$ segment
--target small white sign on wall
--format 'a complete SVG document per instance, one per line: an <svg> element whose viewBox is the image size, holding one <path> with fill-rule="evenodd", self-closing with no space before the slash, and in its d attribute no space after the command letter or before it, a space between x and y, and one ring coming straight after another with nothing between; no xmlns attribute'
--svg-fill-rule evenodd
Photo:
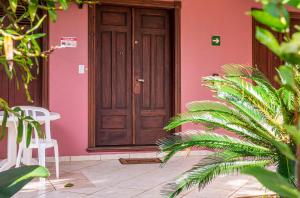
<svg viewBox="0 0 300 198"><path fill-rule="evenodd" d="M77 46L77 37L61 37L60 43L61 47L72 48L76 48Z"/></svg>

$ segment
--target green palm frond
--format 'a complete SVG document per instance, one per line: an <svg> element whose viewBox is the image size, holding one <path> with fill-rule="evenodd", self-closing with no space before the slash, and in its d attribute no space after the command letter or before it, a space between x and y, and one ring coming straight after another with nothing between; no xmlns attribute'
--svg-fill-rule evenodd
<svg viewBox="0 0 300 198"><path fill-rule="evenodd" d="M186 108L187 108L189 112L209 111L224 112L231 114L235 114L235 113L234 109L230 108L227 104L215 101L212 101L206 100L204 101L193 101L186 104Z"/></svg>
<svg viewBox="0 0 300 198"><path fill-rule="evenodd" d="M278 107L279 100L269 100L271 99L265 97L266 95L265 89L262 89L262 88L255 85L254 86L252 82L249 82L245 79L238 77L224 77L224 78L231 87L233 87L238 90L242 91L243 96L248 98L251 102L259 107L261 111L265 113L267 115L265 116L273 117L277 112L277 108L275 107Z"/></svg>
<svg viewBox="0 0 300 198"><path fill-rule="evenodd" d="M166 153L166 156L164 158L164 164L176 153L185 149L194 147L198 148L217 149L224 150L240 154L244 156L270 157L273 155L273 151L268 148L244 141L240 139L232 137L226 135L222 135L196 130L192 130L184 132L178 133L177 135L170 138L166 138L161 140L159 140L158 144L162 152Z"/></svg>
<svg viewBox="0 0 300 198"><path fill-rule="evenodd" d="M250 118L242 113L231 107L227 104L215 101L212 101L206 100L204 101L194 101L187 104L186 107L187 108L189 113L198 112L198 113L203 112L213 112L222 114L226 117L228 114L236 117L236 119L240 121L249 125L247 129L251 131L257 131L255 130L261 131L265 131L266 134L269 129L270 130L269 126L267 129L264 127L257 124ZM215 128L220 126L221 125L215 126L214 124L210 123L205 123ZM261 120L261 117L257 117L257 120ZM197 122L197 120L195 121L191 121L193 122Z"/></svg>
<svg viewBox="0 0 300 198"><path fill-rule="evenodd" d="M268 93L265 88L263 89L260 87L256 86L249 82L251 79L246 79L235 77L222 77L210 76L204 78L205 85L209 86L209 87L217 92L217 93L226 91L237 97L241 100L246 100L260 111L267 117L272 118L276 116L276 114L280 113L279 109L278 109L280 101L279 98L270 100L269 97L266 97ZM226 88L226 90L222 89Z"/></svg>
<svg viewBox="0 0 300 198"><path fill-rule="evenodd" d="M249 93L250 95L254 96L256 100L257 100L267 107L269 111L273 111L274 107L280 107L280 98L278 95L276 90L262 73L258 69L249 66L245 66L237 64L228 64L223 66L223 69L225 74L223 77L219 77L226 83L226 80L230 85L234 86L243 92L243 94ZM208 81L212 89L218 88L214 86L214 84ZM211 78L215 79L216 77ZM205 79L204 77L204 81L206 81ZM255 82L255 84L252 83ZM212 77L207 77L210 78Z"/></svg>
<svg viewBox="0 0 300 198"><path fill-rule="evenodd" d="M224 129L228 130L237 134L254 142L256 141L263 142L268 144L269 140L275 138L271 134L259 128L254 128L252 122L248 122L242 119L242 117L237 117L236 115L225 112L220 112L212 111L214 112L207 111L202 112L189 112L181 114L171 119L170 123L164 128L167 130L171 130L179 126L189 122L194 123L200 123L209 124L216 127L220 127Z"/></svg>
<svg viewBox="0 0 300 198"><path fill-rule="evenodd" d="M259 166L264 167L268 165L273 162L271 160L267 160L245 159L243 160L239 154L227 152L221 153L216 153L209 156L203 159L190 170L184 173L178 178L173 182L166 185L162 191L163 196L171 198L175 197L181 193L181 192L190 188L193 186L197 185L200 189L204 187L216 177L220 175L227 174L231 174L243 170L244 168L255 167Z"/></svg>
<svg viewBox="0 0 300 198"><path fill-rule="evenodd" d="M294 103L295 96L294 92L285 88L282 88L278 90L278 92L282 99L282 101L287 109L287 110L291 112L294 111L295 108Z"/></svg>
<svg viewBox="0 0 300 198"><path fill-rule="evenodd" d="M191 148L206 148L214 150L215 153L203 159L196 166L179 177L176 181L169 184L165 189L164 194L170 197L174 197L195 184L202 188L219 174L227 174L242 170L243 168L255 166L266 166L273 163L277 166L278 172L292 183L295 182L293 166L294 168L293 160L295 157L295 149L288 136L283 125L288 124L293 120L294 96L286 87L277 90L258 69L241 65L231 64L223 66L224 76L211 76L203 78L204 84L214 92L217 99L221 100L221 102L213 101L194 101L186 105L188 111L177 116L172 119L164 129L170 130L187 123L193 123L205 126L209 126L213 129L217 128L221 128L234 133L239 137L233 137L217 134L212 130L206 132L195 130L184 132L158 142L161 151L165 153L164 162L167 162L176 152ZM282 157L280 153L284 153L287 157Z"/></svg>
<svg viewBox="0 0 300 198"><path fill-rule="evenodd" d="M212 81L216 84L213 86L218 88L216 89L217 93L218 98L227 102L230 104L243 115L249 117L254 123L262 128L267 132L274 136L280 134L284 120L284 115L282 115L281 110L278 106L277 112L271 114L266 107L262 104L252 95L243 91L245 90L237 89L234 85L233 87L231 82L224 81L218 82L214 80L217 77L211 77L210 81Z"/></svg>
<svg viewBox="0 0 300 198"><path fill-rule="evenodd" d="M254 79L238 76L240 77L232 76L224 76L220 77L216 76L210 76L208 77L203 78L206 85L213 89L217 91L224 86L232 87L240 93L241 97L248 97L254 103L258 105L264 106L269 110L274 113L272 107L280 105L280 101L275 90L274 89L269 89L269 88L266 83L264 83L265 87L262 88L264 89L258 89L261 87L253 84ZM274 97L263 98L267 95L270 95ZM257 79L257 82L261 83L266 82L264 81L258 81ZM219 86L222 85L221 87Z"/></svg>
<svg viewBox="0 0 300 198"><path fill-rule="evenodd" d="M268 97L264 99L269 100L274 103L275 103L280 106L280 98L277 93L277 90L274 88L265 75L256 68L255 67L247 66L239 64L227 64L222 67L226 77L239 77L248 79L256 83L257 87L259 87L263 89L261 93Z"/></svg>

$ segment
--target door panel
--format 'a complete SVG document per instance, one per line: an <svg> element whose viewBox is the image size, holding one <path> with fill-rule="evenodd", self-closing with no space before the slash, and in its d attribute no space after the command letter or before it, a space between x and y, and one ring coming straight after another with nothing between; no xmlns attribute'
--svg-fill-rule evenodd
<svg viewBox="0 0 300 198"><path fill-rule="evenodd" d="M135 93L135 127L136 136L135 140L137 145L150 145L155 144L158 139L165 137L167 133L163 129L163 128L169 119L171 114L171 87L170 54L169 12L165 10L145 9L135 9L135 35L134 58L135 62L134 70L135 86L139 91Z"/></svg>
<svg viewBox="0 0 300 198"><path fill-rule="evenodd" d="M97 92L96 95L97 106L96 111L96 146L117 145L132 145L132 123L131 86L132 81L131 66L131 9L123 7L97 6L96 22L97 30L96 41L96 54L97 58L96 81L97 82L96 87Z"/></svg>

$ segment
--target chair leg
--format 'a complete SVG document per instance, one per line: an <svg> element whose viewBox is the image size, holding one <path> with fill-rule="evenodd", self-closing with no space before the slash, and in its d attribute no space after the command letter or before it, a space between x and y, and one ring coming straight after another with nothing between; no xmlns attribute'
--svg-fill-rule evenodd
<svg viewBox="0 0 300 198"><path fill-rule="evenodd" d="M54 151L55 159L56 173L56 177L58 180L59 176L59 154L57 141L54 145Z"/></svg>
<svg viewBox="0 0 300 198"><path fill-rule="evenodd" d="M32 162L32 149L30 148L25 148L24 146L23 155L23 160L22 158L23 164L28 165L33 165Z"/></svg>
<svg viewBox="0 0 300 198"><path fill-rule="evenodd" d="M44 167L46 166L45 157L46 159L45 151L46 149L44 145L39 145L38 149L38 153L39 165ZM40 182L45 183L45 178L40 178Z"/></svg>
<svg viewBox="0 0 300 198"><path fill-rule="evenodd" d="M20 167L22 155L24 147L23 143L21 143L20 142L17 156L16 167L16 168Z"/></svg>

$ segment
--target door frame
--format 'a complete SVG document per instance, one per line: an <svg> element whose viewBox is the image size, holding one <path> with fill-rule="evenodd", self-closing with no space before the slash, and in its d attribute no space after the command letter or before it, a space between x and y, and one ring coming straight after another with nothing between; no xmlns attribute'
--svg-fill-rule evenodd
<svg viewBox="0 0 300 198"><path fill-rule="evenodd" d="M181 1L176 1L146 0L101 0L101 5L123 6L132 7L145 8L149 8L166 9L172 11L172 17L171 15L173 33L171 36L174 48L173 51L172 62L172 66L174 73L173 79L174 79L173 101L172 102L173 110L173 114L176 115L181 112ZM89 103L88 108L88 146L87 151L92 151L99 150L96 148L105 149L102 147L96 147L95 138L96 126L95 128L96 120L96 105L95 96L96 92L95 88L96 82L95 73L96 75L95 54L96 48L94 40L96 33L96 23L95 14L97 5L90 5L88 9L88 66L89 70L88 75L88 99ZM121 148L117 146L113 148ZM136 146L132 146L133 149ZM141 150L142 148L138 149Z"/></svg>

